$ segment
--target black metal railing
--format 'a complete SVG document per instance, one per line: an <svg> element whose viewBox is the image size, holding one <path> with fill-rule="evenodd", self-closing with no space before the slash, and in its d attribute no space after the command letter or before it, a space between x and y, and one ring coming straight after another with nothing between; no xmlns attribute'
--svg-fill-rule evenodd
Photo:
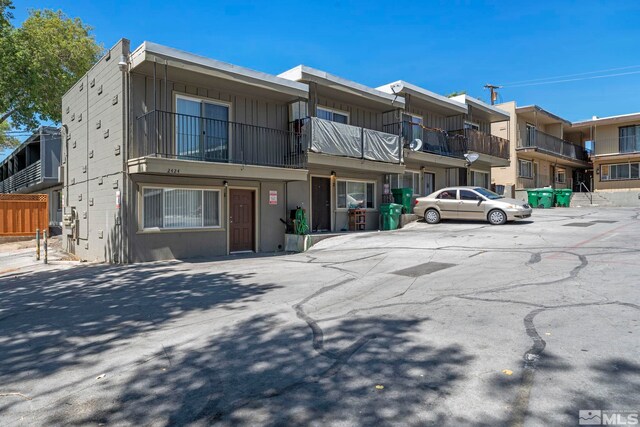
<svg viewBox="0 0 640 427"><path fill-rule="evenodd" d="M466 147L467 151L471 151L505 159L510 159L509 144L509 140L492 135L473 129L460 129L462 130L450 131L449 134L464 135L466 142Z"/></svg>
<svg viewBox="0 0 640 427"><path fill-rule="evenodd" d="M535 148L539 150L569 158L586 162L589 162L589 155L587 151L584 147L565 141L559 138L545 133L538 130L533 131L527 131L524 136L518 139L518 148Z"/></svg>
<svg viewBox="0 0 640 427"><path fill-rule="evenodd" d="M11 193L21 188L26 187L40 183L42 179L41 168L41 161L39 160L8 177L2 181L0 181L0 193Z"/></svg>
<svg viewBox="0 0 640 427"><path fill-rule="evenodd" d="M405 121L386 125L384 126L385 132L393 133L402 135L402 140L405 148L419 139L422 143L420 151L449 157L464 158L464 155L467 151L467 146L464 135L453 133L438 129L428 128L416 123Z"/></svg>
<svg viewBox="0 0 640 427"><path fill-rule="evenodd" d="M136 140L131 146L130 157L156 157L213 162L292 168L306 168L306 137L304 133L201 117L156 110L138 117L136 125Z"/></svg>

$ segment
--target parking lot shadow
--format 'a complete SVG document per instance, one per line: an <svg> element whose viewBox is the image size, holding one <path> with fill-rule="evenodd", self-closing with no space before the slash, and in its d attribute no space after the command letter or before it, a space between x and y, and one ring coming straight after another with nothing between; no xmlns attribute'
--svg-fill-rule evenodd
<svg viewBox="0 0 640 427"><path fill-rule="evenodd" d="M422 321L371 317L346 319L322 331L322 343L304 322L288 322L275 315L257 315L223 330L200 348L187 351L172 347L165 350L172 357L170 362L161 351L150 362L140 366L123 387L117 401L104 401L100 409L79 418L64 412L53 414L47 422L82 425L94 423L143 425L153 423L159 425L319 425L339 423L356 426L402 423L406 425L418 424L444 416L435 403L440 398L452 392L456 384L465 378L464 372L472 357L456 346L437 347L413 342L411 335Z"/></svg>
<svg viewBox="0 0 640 427"><path fill-rule="evenodd" d="M178 268L177 263L128 266L95 266L81 267L63 272L39 272L0 279L0 326L2 333L0 340L0 384L18 384L22 381L43 379L71 367L83 365L92 356L98 356L146 332L157 330L165 323L193 311L214 308L237 310L244 303L257 300L262 295L278 287L273 284L260 284L252 282L250 274L191 272ZM7 410L11 404L4 401L0 413Z"/></svg>

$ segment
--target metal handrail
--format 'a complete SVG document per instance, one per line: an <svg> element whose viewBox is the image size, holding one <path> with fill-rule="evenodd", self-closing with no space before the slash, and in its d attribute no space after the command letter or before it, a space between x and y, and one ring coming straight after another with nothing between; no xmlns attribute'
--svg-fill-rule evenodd
<svg viewBox="0 0 640 427"><path fill-rule="evenodd" d="M8 177L4 180L0 182L0 188L1 192L8 193L13 192L21 188L30 186L39 183L42 177L41 170L41 160L39 160Z"/></svg>
<svg viewBox="0 0 640 427"><path fill-rule="evenodd" d="M536 129L531 140L526 133L523 139L521 134L517 142L517 148L535 148L565 157L587 162L589 161L589 156L585 147L569 142L555 136L546 133Z"/></svg>
<svg viewBox="0 0 640 427"><path fill-rule="evenodd" d="M593 195L590 190L585 184L583 181L579 181L579 186L584 188L586 191L588 199L589 198L591 206L593 203Z"/></svg>

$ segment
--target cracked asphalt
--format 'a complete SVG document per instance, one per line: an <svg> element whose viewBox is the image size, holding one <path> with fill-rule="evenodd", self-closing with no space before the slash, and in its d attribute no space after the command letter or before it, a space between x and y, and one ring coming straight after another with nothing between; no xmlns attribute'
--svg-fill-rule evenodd
<svg viewBox="0 0 640 427"><path fill-rule="evenodd" d="M616 208L535 210L532 220L494 226L478 222L445 222L431 226L420 221L395 232L351 234L324 240L305 254L166 262L127 266L57 266L31 271L25 269L0 277L0 425L252 425L367 426L371 425L504 426L577 426L579 409L640 410L640 290L640 210Z"/></svg>

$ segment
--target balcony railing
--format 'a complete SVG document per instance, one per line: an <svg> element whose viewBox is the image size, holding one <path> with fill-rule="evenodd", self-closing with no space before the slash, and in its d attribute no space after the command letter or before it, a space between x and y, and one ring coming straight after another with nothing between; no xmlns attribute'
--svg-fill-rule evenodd
<svg viewBox="0 0 640 427"><path fill-rule="evenodd" d="M463 148L461 145L462 138L452 137L443 131L424 127L419 124L406 121L389 124L383 127L386 132L402 135L401 140L404 148L408 147L412 143L417 143L417 140L421 141L421 147L419 151L446 156L455 157L461 157L463 153Z"/></svg>
<svg viewBox="0 0 640 427"><path fill-rule="evenodd" d="M310 142L309 151L337 156L393 163L401 163L402 153L399 135L335 122L315 117L311 117L293 123L294 126L301 126L304 132L308 133Z"/></svg>
<svg viewBox="0 0 640 427"><path fill-rule="evenodd" d="M135 143L131 145L130 157L158 157L211 162L266 166L297 169L306 167L306 139L304 133L258 126L156 110L145 114L137 119Z"/></svg>
<svg viewBox="0 0 640 427"><path fill-rule="evenodd" d="M570 143L561 139L537 130L526 133L524 137L518 138L518 148L535 148L542 151L572 159L587 162L589 161L589 156L587 151L584 147Z"/></svg>
<svg viewBox="0 0 640 427"><path fill-rule="evenodd" d="M39 160L19 171L0 182L0 193L10 193L18 190L24 187L32 186L41 182L41 161Z"/></svg>
<svg viewBox="0 0 640 427"><path fill-rule="evenodd" d="M473 129L464 129L450 132L449 133L464 135L466 142L466 150L501 158L506 159L510 158L509 142L508 140Z"/></svg>

